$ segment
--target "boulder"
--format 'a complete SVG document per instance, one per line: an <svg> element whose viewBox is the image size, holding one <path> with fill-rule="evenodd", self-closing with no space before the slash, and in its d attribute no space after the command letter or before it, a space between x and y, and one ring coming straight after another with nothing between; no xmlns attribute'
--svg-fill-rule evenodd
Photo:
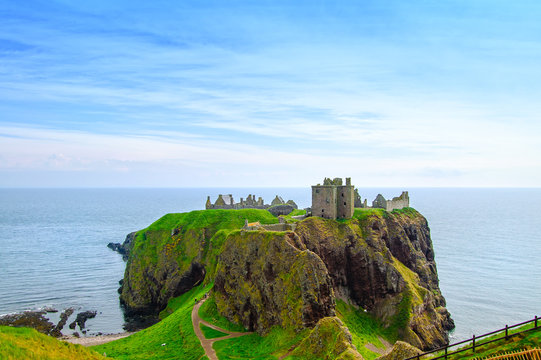
<svg viewBox="0 0 541 360"><path fill-rule="evenodd" d="M268 211L275 216L286 215L290 214L295 208L292 205L286 204L282 205L278 205L268 208Z"/></svg>
<svg viewBox="0 0 541 360"><path fill-rule="evenodd" d="M415 347L405 342L401 341L397 341L394 345L390 352L384 355L377 358L376 360L402 360L418 355L422 353L422 351Z"/></svg>

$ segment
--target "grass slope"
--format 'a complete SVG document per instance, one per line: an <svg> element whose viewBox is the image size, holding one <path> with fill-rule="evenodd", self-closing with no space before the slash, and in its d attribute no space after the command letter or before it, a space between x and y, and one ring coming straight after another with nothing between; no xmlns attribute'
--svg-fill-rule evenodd
<svg viewBox="0 0 541 360"><path fill-rule="evenodd" d="M188 360L192 359L195 360L204 358L204 352L194 331L191 319L191 312L194 305L194 298L200 298L211 289L212 283L206 286L200 285L179 297L174 299L166 311L171 314L158 323L129 337L121 339L105 344L92 347L100 353L104 353L116 359L176 359L180 358Z"/></svg>
<svg viewBox="0 0 541 360"><path fill-rule="evenodd" d="M212 296L200 307L199 312L200 317L204 320L223 329L234 332L244 332L246 331L243 326L231 322L227 319L219 314L217 308L215 301L213 296Z"/></svg>
<svg viewBox="0 0 541 360"><path fill-rule="evenodd" d="M388 340L388 330L383 328L380 322L371 315L355 308L341 300L337 300L337 307L336 305L337 316L342 320L349 330L352 336L353 343L365 360L371 360L376 358L380 355L368 349L365 345L372 344L378 348L384 349L384 346L379 339L378 336Z"/></svg>
<svg viewBox="0 0 541 360"><path fill-rule="evenodd" d="M80 345L71 344L40 333L33 329L27 328L17 328L4 326L0 326L0 358L7 360L31 359L56 360L98 360L105 359L102 355L92 350L86 348Z"/></svg>
<svg viewBox="0 0 541 360"><path fill-rule="evenodd" d="M202 324L200 324L200 327L205 338L207 339L211 339L223 337L229 335L227 334L222 332L214 329Z"/></svg>
<svg viewBox="0 0 541 360"><path fill-rule="evenodd" d="M240 337L219 341L214 344L214 348L220 360L245 359L253 359L264 360L278 359L299 343L309 333L309 329L297 333L291 329L287 329L276 326L271 330L267 336L262 337L255 333L253 333Z"/></svg>
<svg viewBox="0 0 541 360"><path fill-rule="evenodd" d="M482 358L506 353L512 351L518 351L541 347L541 328L517 335L511 337L507 340L502 340L476 348L476 352L474 354L471 350L447 357L451 360L466 359ZM482 343L493 339L500 338L506 334L502 332L490 337L479 339L477 343ZM534 328L532 323L508 332L511 334ZM449 352L459 350L455 348L456 349L450 349ZM470 343L465 347L471 347Z"/></svg>

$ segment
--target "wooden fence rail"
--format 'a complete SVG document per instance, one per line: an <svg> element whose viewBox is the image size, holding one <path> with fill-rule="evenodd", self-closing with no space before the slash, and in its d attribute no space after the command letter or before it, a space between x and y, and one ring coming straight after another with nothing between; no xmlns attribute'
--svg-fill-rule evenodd
<svg viewBox="0 0 541 360"><path fill-rule="evenodd" d="M505 339L508 339L522 333L541 328L541 319L537 315L533 319L510 326L506 325L505 328L497 330L478 336L473 335L472 338L439 348L405 359L406 360L419 360L424 358L428 355L434 354L441 351L444 354L436 357L431 357L430 360L444 359L448 359L449 356L470 350L474 351L481 346ZM533 322L534 326L532 328L522 331L510 334L509 335L509 330L525 325ZM483 342L481 339L503 332L506 332L503 336ZM470 343L470 346L449 352L449 349L456 346Z"/></svg>
<svg viewBox="0 0 541 360"><path fill-rule="evenodd" d="M473 360L541 360L541 349L537 348L532 349L520 351L514 351L502 354L495 356L491 356L483 358L476 358Z"/></svg>

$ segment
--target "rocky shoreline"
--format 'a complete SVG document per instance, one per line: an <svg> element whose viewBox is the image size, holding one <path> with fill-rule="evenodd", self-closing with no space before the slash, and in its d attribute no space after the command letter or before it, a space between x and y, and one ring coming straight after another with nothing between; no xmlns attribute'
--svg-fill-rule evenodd
<svg viewBox="0 0 541 360"><path fill-rule="evenodd" d="M0 325L4 326L23 327L30 327L44 334L59 338L65 335L61 333L70 318L75 313L75 309L71 307L63 310L60 314L59 320L55 325L51 320L49 314L59 313L59 310L50 307L46 307L40 310L32 310L0 316ZM87 320L96 317L98 311L81 311L76 314L74 319L69 325L69 329L74 330L79 329L84 336L87 332L85 326ZM78 337L81 335L76 331L71 336Z"/></svg>
<svg viewBox="0 0 541 360"><path fill-rule="evenodd" d="M99 345L103 344L129 336L136 332L123 332L125 333L110 334L91 336L84 337L68 336L63 336L59 339L73 344L78 344L86 347L91 346Z"/></svg>

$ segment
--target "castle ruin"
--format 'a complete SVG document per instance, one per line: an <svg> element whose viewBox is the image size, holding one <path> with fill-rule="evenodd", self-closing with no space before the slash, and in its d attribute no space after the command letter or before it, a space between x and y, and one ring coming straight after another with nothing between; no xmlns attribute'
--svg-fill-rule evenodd
<svg viewBox="0 0 541 360"><path fill-rule="evenodd" d="M268 209L271 207L282 205L291 205L294 209L298 209L296 203L292 200L284 201L283 198L277 195L272 201L271 204L265 204L262 197L258 197L256 201L256 195L249 194L245 201L244 197L239 200L241 201L236 204L232 195L233 194L219 194L217 199L213 204L210 199L210 196L207 197L205 208L208 209L244 209L248 208L259 209Z"/></svg>
<svg viewBox="0 0 541 360"><path fill-rule="evenodd" d="M409 207L409 196L408 191L403 191L399 197L395 197L391 200L386 200L380 193L372 203L372 208L381 208L387 211L391 211L397 209L401 209L405 207Z"/></svg>
<svg viewBox="0 0 541 360"><path fill-rule="evenodd" d="M353 216L354 208L354 188L351 184L351 179L346 177L346 185L342 185L342 178L337 178L333 179L325 178L323 185L317 184L319 185L312 186L312 215L329 219L346 218L350 218Z"/></svg>
<svg viewBox="0 0 541 360"><path fill-rule="evenodd" d="M346 177L346 183L344 186L341 178L325 178L322 186L320 184L312 186L312 206L311 210L312 216L317 216L329 219L347 219L353 216L355 208L369 208L366 198L362 201L357 189L351 184L351 179ZM381 208L390 211L409 207L409 196L407 191L403 191L399 197L395 197L391 200L386 200L380 193L372 203L372 208Z"/></svg>

